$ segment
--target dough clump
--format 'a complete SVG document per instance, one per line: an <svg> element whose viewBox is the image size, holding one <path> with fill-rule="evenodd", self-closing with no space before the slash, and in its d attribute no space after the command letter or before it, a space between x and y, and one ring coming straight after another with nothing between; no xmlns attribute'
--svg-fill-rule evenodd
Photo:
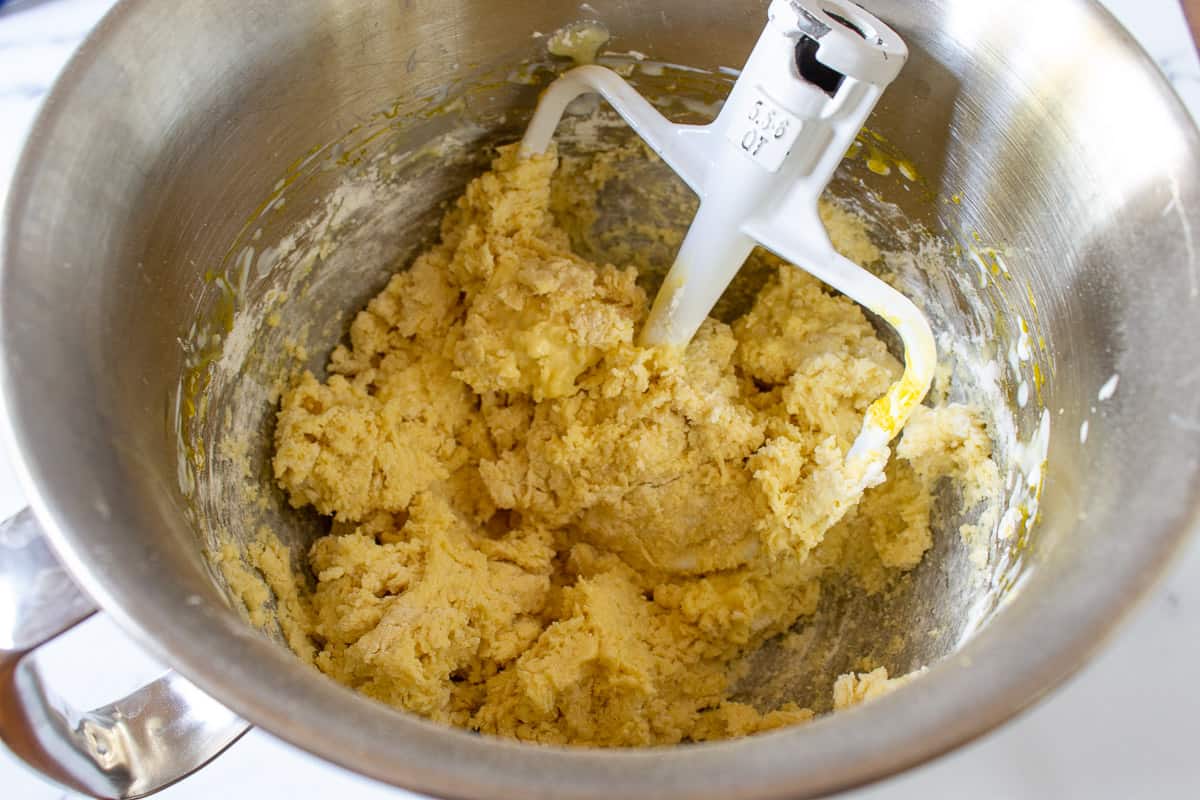
<svg viewBox="0 0 1200 800"><path fill-rule="evenodd" d="M985 425L963 405L921 409L888 465L885 483L864 492L843 465L867 408L902 372L859 306L782 263L747 313L730 326L709 318L686 350L648 349L634 344L648 307L634 269L589 263L574 254L550 207L555 155L519 160L514 148L502 148L491 170L474 181L443 220L440 242L397 275L352 323L348 344L332 353L326 381L304 373L285 395L278 417L274 471L292 503L332 517L332 529L308 553L315 587L290 605L313 646L301 649L321 671L373 698L445 723L529 741L610 746L654 745L737 736L806 720L813 714L791 704L764 712L728 699L739 659L816 609L823 577L849 576L869 592L918 563L932 542L928 523L935 483L947 476L979 481L995 472ZM865 239L843 212L844 237L861 251ZM849 682L840 691L846 704L873 692Z"/></svg>

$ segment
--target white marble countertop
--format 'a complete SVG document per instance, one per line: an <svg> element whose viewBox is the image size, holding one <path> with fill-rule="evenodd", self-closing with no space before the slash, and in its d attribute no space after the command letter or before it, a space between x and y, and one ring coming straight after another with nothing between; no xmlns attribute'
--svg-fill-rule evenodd
<svg viewBox="0 0 1200 800"><path fill-rule="evenodd" d="M897 800L968 796L974 800L1096 798L1200 798L1200 682L1195 679L1200 661L1200 538L1196 539L1155 592L1093 663L1034 709L981 740L921 768L843 797L847 800ZM14 0L0 7L0 187L6 186L22 140L51 81L82 38L114 0ZM363 800L397 800L414 795L380 785L323 763L255 729L209 767L158 796L168 800L205 800L217 796L297 800L327 796ZM70 699L84 706L112 700L158 668L102 616L91 620L45 650L46 667ZM1155 58L1196 117L1200 119L1200 65L1176 0L1103 0ZM45 783L26 771L0 746L0 798L7 800L57 800L75 796ZM6 456L0 452L0 516L14 512L24 504ZM79 668L97 651L105 653L105 672Z"/></svg>

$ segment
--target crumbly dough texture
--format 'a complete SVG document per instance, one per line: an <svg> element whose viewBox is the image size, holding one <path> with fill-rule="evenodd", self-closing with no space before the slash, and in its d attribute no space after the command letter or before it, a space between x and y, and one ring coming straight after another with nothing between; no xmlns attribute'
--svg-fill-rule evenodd
<svg viewBox="0 0 1200 800"><path fill-rule="evenodd" d="M633 344L648 307L634 269L588 263L573 253L550 208L554 155L522 160L505 147L489 172L476 179L442 222L441 242L396 276L353 322L349 342L330 357L327 381L304 373L283 397L276 433L275 476L295 507L310 506L333 519L331 532L313 545L307 559L316 587L305 589L271 547L265 573L288 619L280 624L293 648L322 671L371 697L445 723L530 741L611 746L654 745L737 736L807 720L812 712L792 705L764 712L727 699L739 659L817 608L823 578L853 579L870 592L919 562L931 543L929 516L934 483L947 476L977 487L994 478L990 441L978 413L960 405L920 409L907 427L881 485L863 494L844 473L844 455L861 427L864 411L902 371L857 305L831 293L804 272L782 264L747 314L730 326L709 319L684 352ZM826 208L836 241L867 261L873 248L849 215ZM863 699L872 689L838 682L845 697Z"/></svg>
<svg viewBox="0 0 1200 800"><path fill-rule="evenodd" d="M883 666L866 673L849 673L839 676L834 685L833 694L834 711L840 711L879 698L899 688L924 672L924 668L897 678L889 678L888 670Z"/></svg>

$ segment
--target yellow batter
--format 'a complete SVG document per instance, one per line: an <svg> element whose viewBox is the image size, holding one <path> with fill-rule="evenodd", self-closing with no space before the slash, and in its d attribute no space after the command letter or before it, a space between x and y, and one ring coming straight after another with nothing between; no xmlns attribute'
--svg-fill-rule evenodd
<svg viewBox="0 0 1200 800"><path fill-rule="evenodd" d="M294 650L334 678L384 702L454 725L539 742L617 746L663 744L741 735L810 718L811 712L791 705L765 713L727 699L738 659L816 609L823 579L854 580L867 592L917 564L930 545L929 516L934 483L949 475L972 489L995 479L990 442L980 417L962 405L919 409L896 448L884 484L862 495L842 474L845 453L860 429L864 412L902 370L858 307L795 268L781 266L744 317L731 326L709 319L685 352L640 348L633 343L648 308L634 269L588 263L574 254L550 210L553 155L522 161L507 147L444 218L441 243L417 259L355 318L348 345L333 352L327 382L303 374L283 398L276 435L275 475L293 503L333 517L332 529L308 554L316 590L297 592L284 558L266 548L256 562L286 604L283 625ZM836 242L860 262L879 257L851 216L825 208ZM843 679L838 707L883 691L886 672Z"/></svg>

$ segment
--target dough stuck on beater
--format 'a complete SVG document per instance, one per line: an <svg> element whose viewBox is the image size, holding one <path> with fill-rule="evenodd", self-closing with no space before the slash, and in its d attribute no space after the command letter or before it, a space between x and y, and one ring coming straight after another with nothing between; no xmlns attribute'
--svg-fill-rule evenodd
<svg viewBox="0 0 1200 800"><path fill-rule="evenodd" d="M530 741L608 746L656 745L744 735L810 719L813 713L793 704L763 710L729 700L741 658L816 610L824 580L849 580L866 593L918 564L931 543L929 520L934 484L946 477L970 480L967 495L983 497L996 472L981 415L963 405L923 408L913 437L901 438L882 485L865 491L845 474L845 458L868 407L902 371L859 307L799 270L781 265L745 315L729 326L709 318L685 350L635 345L648 306L633 267L591 264L573 253L550 208L554 153L523 160L508 146L446 215L439 243L398 274L353 322L349 342L332 353L326 381L302 374L283 398L276 431L275 476L293 504L333 517L331 532L313 544L307 559L316 587L295 592L274 558L270 583L287 591L287 631L306 631L312 647L295 647L325 674L374 698L441 722ZM870 248L859 223L845 213L826 216L838 245ZM869 677L846 679L846 703L872 696Z"/></svg>

